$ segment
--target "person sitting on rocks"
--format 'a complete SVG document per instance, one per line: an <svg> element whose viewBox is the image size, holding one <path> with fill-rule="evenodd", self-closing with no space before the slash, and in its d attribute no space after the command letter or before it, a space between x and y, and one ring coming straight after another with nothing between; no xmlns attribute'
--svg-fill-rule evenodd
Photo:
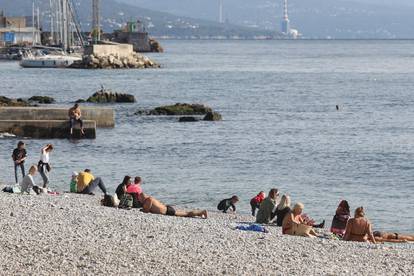
<svg viewBox="0 0 414 276"><path fill-rule="evenodd" d="M81 134L84 135L83 122L81 118L82 114L81 115L81 110L78 103L74 103L76 104L71 108L69 109L68 113L70 124L70 135L73 135L73 129L76 123L79 123L81 130Z"/></svg>
<svg viewBox="0 0 414 276"><path fill-rule="evenodd" d="M250 204L252 212L252 216L255 216L256 214L256 209L259 209L260 207L261 202L265 199L266 196L264 192L262 190L261 192L255 196L255 197L251 199Z"/></svg>
<svg viewBox="0 0 414 276"><path fill-rule="evenodd" d="M41 188L37 186L34 180L34 177L38 171L37 166L34 165L30 167L29 172L23 179L20 185L21 187L21 192L30 194L32 190L37 194L40 194L41 192Z"/></svg>
<svg viewBox="0 0 414 276"><path fill-rule="evenodd" d="M303 220L302 215L304 209L304 205L301 203L297 203L293 208L285 217L283 220L282 225L282 233L284 234L297 236L312 237L316 237L317 235L312 226L309 225Z"/></svg>
<svg viewBox="0 0 414 276"><path fill-rule="evenodd" d="M275 215L274 211L277 203L276 202L277 198L279 195L278 189L274 188L270 190L267 198L263 200L263 201L260 205L259 210L257 214L256 221L256 223L267 224L275 217Z"/></svg>
<svg viewBox="0 0 414 276"><path fill-rule="evenodd" d="M80 173L79 174L77 178L77 193L94 195L93 194L94 191L98 186L102 191L106 196L107 192L105 185L100 177L95 178L91 173L90 169L85 169L85 171Z"/></svg>
<svg viewBox="0 0 414 276"><path fill-rule="evenodd" d="M234 213L236 212L236 204L239 200L238 196L234 195L230 198L224 199L220 201L217 207L218 210L224 212L222 213L227 213L229 209L231 209L230 211Z"/></svg>
<svg viewBox="0 0 414 276"><path fill-rule="evenodd" d="M333 218L331 227L330 231L340 237L344 236L347 223L350 218L350 208L348 203L346 200L342 200L339 204L337 208L335 216Z"/></svg>
<svg viewBox="0 0 414 276"><path fill-rule="evenodd" d="M354 218L349 219L346 228L344 238L345 241L351 241L364 242L371 241L372 243L376 243L372 230L372 225L365 216L364 207L358 207L355 211Z"/></svg>
<svg viewBox="0 0 414 276"><path fill-rule="evenodd" d="M208 215L207 210L194 210L188 211L178 210L173 207L169 205L165 205L153 197L141 193L139 196L139 200L143 206L143 212L148 213L165 215L169 216L184 217L188 217L192 218L195 217L199 217L207 219Z"/></svg>
<svg viewBox="0 0 414 276"><path fill-rule="evenodd" d="M289 196L287 195L283 195L281 198L280 202L277 206L276 208L275 215L277 216L276 223L277 226L281 227L284 219L287 214L291 211L291 201Z"/></svg>
<svg viewBox="0 0 414 276"><path fill-rule="evenodd" d="M399 243L410 242L414 242L414 235L409 235L394 233L384 232L378 231L374 231L373 234L374 237L376 242L388 242Z"/></svg>

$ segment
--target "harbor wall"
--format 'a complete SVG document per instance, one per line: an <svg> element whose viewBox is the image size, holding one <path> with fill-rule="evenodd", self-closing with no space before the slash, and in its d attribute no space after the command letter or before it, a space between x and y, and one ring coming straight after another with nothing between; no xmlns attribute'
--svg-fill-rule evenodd
<svg viewBox="0 0 414 276"><path fill-rule="evenodd" d="M131 56L133 53L133 45L131 44L116 44L112 45L104 44L97 44L89 46L85 49L84 55L106 56L113 55L113 56L126 57Z"/></svg>
<svg viewBox="0 0 414 276"><path fill-rule="evenodd" d="M0 132L5 132L13 134L20 137L27 137L37 139L63 139L70 138L81 139L79 138L88 139L96 139L96 121L84 121L84 130L85 134L81 135L80 131L79 126L75 127L74 131L72 136L70 136L70 129L69 124L67 120L0 120Z"/></svg>
<svg viewBox="0 0 414 276"><path fill-rule="evenodd" d="M18 120L22 121L31 120L61 120L68 121L68 111L69 107L65 108L51 107L0 107L0 120ZM104 128L111 128L115 126L115 111L111 108L82 107L81 106L82 114L82 119L87 120L95 121L97 127Z"/></svg>

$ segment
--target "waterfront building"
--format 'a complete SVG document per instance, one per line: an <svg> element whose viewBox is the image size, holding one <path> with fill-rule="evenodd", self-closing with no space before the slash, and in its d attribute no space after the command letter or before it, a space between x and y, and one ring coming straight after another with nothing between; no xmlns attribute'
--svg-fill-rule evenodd
<svg viewBox="0 0 414 276"><path fill-rule="evenodd" d="M0 47L13 44L20 44L24 45L35 44L40 42L40 33L39 29L33 26L27 26L27 17L15 17L5 16L1 10L0 15Z"/></svg>

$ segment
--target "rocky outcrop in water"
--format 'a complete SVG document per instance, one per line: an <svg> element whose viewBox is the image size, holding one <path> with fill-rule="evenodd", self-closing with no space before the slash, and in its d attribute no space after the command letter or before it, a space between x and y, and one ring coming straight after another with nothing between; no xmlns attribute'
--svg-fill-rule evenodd
<svg viewBox="0 0 414 276"><path fill-rule="evenodd" d="M222 119L222 115L217 112L208 112L203 119L205 121L221 121Z"/></svg>
<svg viewBox="0 0 414 276"><path fill-rule="evenodd" d="M149 39L149 40L151 51L151 52L162 53L164 52L164 50L160 43L156 40L152 38Z"/></svg>
<svg viewBox="0 0 414 276"><path fill-rule="evenodd" d="M129 94L113 92L109 90L101 89L101 90L95 93L86 100L86 102L93 103L132 103L136 102L136 100L134 96ZM81 102L84 100L79 100L76 102Z"/></svg>
<svg viewBox="0 0 414 276"><path fill-rule="evenodd" d="M55 99L51 97L47 96L34 96L28 99L28 101L32 102L36 102L40 104L51 104L55 103Z"/></svg>
<svg viewBox="0 0 414 276"><path fill-rule="evenodd" d="M178 103L174 105L169 105L157 107L151 110L138 111L134 114L139 115L154 115L175 116L182 116L201 115L205 115L209 112L212 112L212 109L210 107L200 104L199 104Z"/></svg>
<svg viewBox="0 0 414 276"><path fill-rule="evenodd" d="M27 107L32 106L29 102L20 98L16 99L9 98L4 96L0 96L0 107Z"/></svg>
<svg viewBox="0 0 414 276"><path fill-rule="evenodd" d="M77 61L70 66L70 68L85 69L133 69L154 68L158 68L161 66L147 57L141 54L135 52L127 57L122 57L115 55L111 55L99 56L94 54L88 55L83 56L81 61Z"/></svg>
<svg viewBox="0 0 414 276"><path fill-rule="evenodd" d="M191 116L183 116L185 117L181 117L179 118L179 122L198 122L199 120L198 118Z"/></svg>

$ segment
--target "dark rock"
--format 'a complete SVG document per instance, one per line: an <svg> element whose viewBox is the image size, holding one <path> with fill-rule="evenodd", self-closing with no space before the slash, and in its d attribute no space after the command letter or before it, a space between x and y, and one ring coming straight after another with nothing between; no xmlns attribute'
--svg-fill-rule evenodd
<svg viewBox="0 0 414 276"><path fill-rule="evenodd" d="M129 94L118 93L114 93L114 92L104 90L100 90L87 99L87 102L92 103L132 103L136 102L136 100L134 96Z"/></svg>
<svg viewBox="0 0 414 276"><path fill-rule="evenodd" d="M50 104L55 103L55 99L51 97L47 96L34 96L28 99L28 100L32 102L37 102L41 104Z"/></svg>
<svg viewBox="0 0 414 276"><path fill-rule="evenodd" d="M149 41L150 44L151 52L162 53L164 52L164 50L160 43L156 40L152 38Z"/></svg>
<svg viewBox="0 0 414 276"><path fill-rule="evenodd" d="M179 122L196 122L200 120L194 117L188 116L184 116L186 117L181 117L179 118Z"/></svg>
<svg viewBox="0 0 414 276"><path fill-rule="evenodd" d="M25 107L32 106L30 103L20 98L18 99L14 99L2 96L0 96L0 106L9 107Z"/></svg>
<svg viewBox="0 0 414 276"><path fill-rule="evenodd" d="M205 121L221 121L222 119L222 115L216 112L208 112L203 119Z"/></svg>
<svg viewBox="0 0 414 276"><path fill-rule="evenodd" d="M199 104L194 104L178 103L174 105L164 106L158 107L152 110L148 111L148 115L158 115L179 116L202 115L204 115L213 110L210 107Z"/></svg>
<svg viewBox="0 0 414 276"><path fill-rule="evenodd" d="M76 103L84 103L87 101L83 99L79 99L74 102Z"/></svg>

